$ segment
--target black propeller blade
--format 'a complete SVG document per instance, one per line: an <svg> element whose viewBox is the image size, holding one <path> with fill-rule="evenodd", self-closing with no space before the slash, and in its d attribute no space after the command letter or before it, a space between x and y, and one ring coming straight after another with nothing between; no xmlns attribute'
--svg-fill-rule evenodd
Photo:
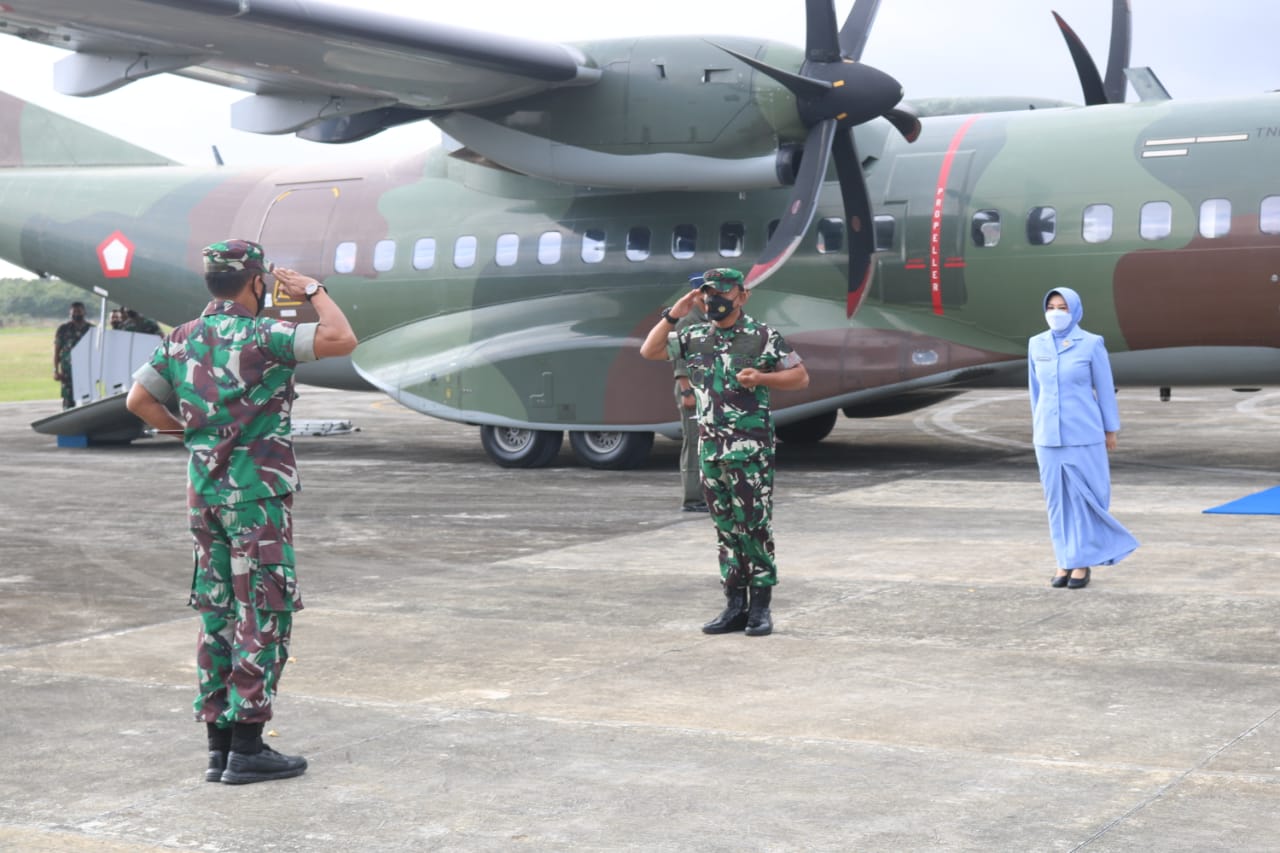
<svg viewBox="0 0 1280 853"><path fill-rule="evenodd" d="M1129 61L1131 41L1131 14L1128 0L1113 0L1111 34L1106 77L1102 78L1091 56L1080 38L1058 13L1053 14L1070 52L1080 80L1086 106L1124 102L1126 87L1125 71Z"/></svg>
<svg viewBox="0 0 1280 853"><path fill-rule="evenodd" d="M920 122L911 112L899 107L903 89L894 78L858 61L880 0L857 0L843 27L837 32L833 0L806 0L807 30L805 61L798 73L785 71L723 47L722 49L783 85L795 95L800 118L808 129L797 178L785 211L763 252L746 277L745 287L753 288L782 266L795 250L812 221L830 160L834 157L841 190L848 238L848 314L853 315L867 289L874 246L869 199L851 128L882 115L911 142L919 135Z"/></svg>

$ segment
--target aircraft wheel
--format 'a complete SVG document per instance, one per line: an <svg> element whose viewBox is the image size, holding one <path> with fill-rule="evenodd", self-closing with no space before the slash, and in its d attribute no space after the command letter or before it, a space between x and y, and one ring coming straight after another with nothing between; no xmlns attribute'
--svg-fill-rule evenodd
<svg viewBox="0 0 1280 853"><path fill-rule="evenodd" d="M813 444L819 442L828 436L833 429L837 419L838 411L832 411L787 424L777 426L775 432L778 439L790 444Z"/></svg>
<svg viewBox="0 0 1280 853"><path fill-rule="evenodd" d="M559 431L549 431L485 425L480 428L482 445L492 461L501 467L512 468L538 468L548 466L558 454L563 442L563 433Z"/></svg>
<svg viewBox="0 0 1280 853"><path fill-rule="evenodd" d="M571 447L580 461L592 468L610 470L633 469L644 463L648 456L654 440L654 434L649 432L585 431L571 431L569 435Z"/></svg>

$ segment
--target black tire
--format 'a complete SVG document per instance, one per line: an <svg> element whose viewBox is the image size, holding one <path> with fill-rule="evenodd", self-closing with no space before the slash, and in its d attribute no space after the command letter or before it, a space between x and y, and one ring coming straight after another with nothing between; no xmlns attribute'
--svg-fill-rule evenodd
<svg viewBox="0 0 1280 853"><path fill-rule="evenodd" d="M828 436L834 428L838 414L837 409L828 412L795 422L777 426L775 430L776 437L781 441L791 444L816 444Z"/></svg>
<svg viewBox="0 0 1280 853"><path fill-rule="evenodd" d="M486 426L480 428L482 446L492 461L501 467L510 468L539 468L548 466L557 456L563 443L563 432L525 429L509 427Z"/></svg>
<svg viewBox="0 0 1280 853"><path fill-rule="evenodd" d="M569 433L571 447L578 459L591 468L609 470L624 470L636 468L644 463L648 457L654 440L654 432L574 431Z"/></svg>

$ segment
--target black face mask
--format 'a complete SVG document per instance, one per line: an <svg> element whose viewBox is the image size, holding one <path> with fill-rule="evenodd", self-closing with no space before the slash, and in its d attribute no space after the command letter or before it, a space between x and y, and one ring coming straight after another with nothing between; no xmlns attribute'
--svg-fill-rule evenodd
<svg viewBox="0 0 1280 853"><path fill-rule="evenodd" d="M732 299L717 293L713 293L706 296L707 312L709 317L713 320L721 320L732 314L736 307Z"/></svg>
<svg viewBox="0 0 1280 853"><path fill-rule="evenodd" d="M265 280L260 279L262 286L261 291L255 295L257 306L255 316L261 315L265 307L266 287Z"/></svg>

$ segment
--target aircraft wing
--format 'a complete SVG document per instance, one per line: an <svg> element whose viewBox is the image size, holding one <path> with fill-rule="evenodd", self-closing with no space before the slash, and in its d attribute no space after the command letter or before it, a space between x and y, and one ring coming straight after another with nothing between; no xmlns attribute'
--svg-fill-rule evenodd
<svg viewBox="0 0 1280 853"><path fill-rule="evenodd" d="M0 4L0 33L75 51L55 65L55 88L68 95L97 95L153 74L170 73L250 92L251 96L232 106L232 124L239 129L258 133L288 133L329 121L329 127L310 138L344 142L359 137L334 125L336 119L382 110L382 126L443 111L472 108L521 98L558 86L592 84L600 73L581 52L568 45L497 35L318 0L3 0Z"/></svg>

